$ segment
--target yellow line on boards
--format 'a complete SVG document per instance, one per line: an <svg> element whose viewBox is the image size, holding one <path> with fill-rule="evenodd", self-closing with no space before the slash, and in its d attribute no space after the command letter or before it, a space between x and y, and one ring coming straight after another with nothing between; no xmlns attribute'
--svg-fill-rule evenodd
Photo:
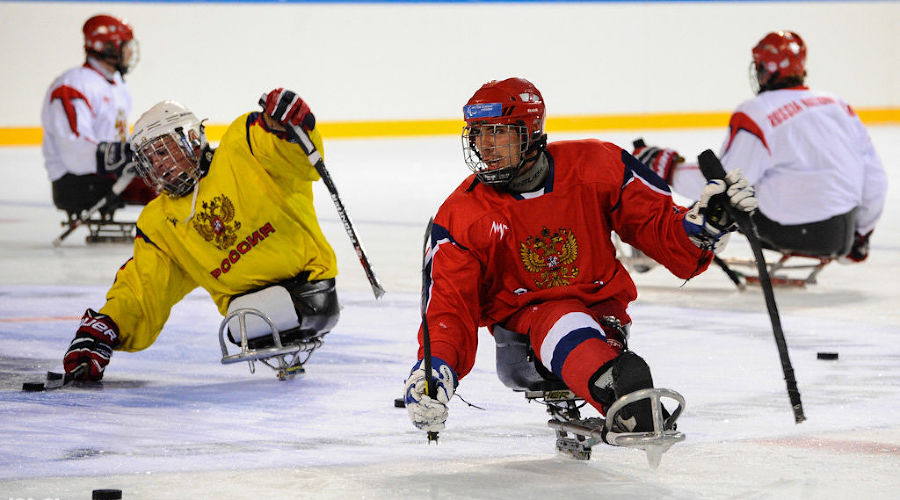
<svg viewBox="0 0 900 500"><path fill-rule="evenodd" d="M547 118L547 132L561 132L613 130L680 129L727 127L730 112L697 112L693 113L665 113L598 115L552 116ZM326 138L341 139L384 137L409 137L459 134L464 124L462 120L455 119L437 120L346 121L342 122L322 122L319 126L322 136ZM40 127L0 127L0 146L33 146L41 144L42 132ZM855 110L866 125L883 125L900 124L900 108L872 108ZM225 132L227 125L221 124L207 125L207 134L210 141L218 141Z"/></svg>

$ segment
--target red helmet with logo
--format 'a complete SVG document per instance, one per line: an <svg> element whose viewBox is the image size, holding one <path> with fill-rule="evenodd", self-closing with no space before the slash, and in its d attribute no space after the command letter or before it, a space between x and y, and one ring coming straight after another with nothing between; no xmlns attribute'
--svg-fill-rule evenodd
<svg viewBox="0 0 900 500"><path fill-rule="evenodd" d="M464 119L468 125L476 124L520 124L526 127L529 141L539 139L543 134L545 107L541 93L530 81L520 78L510 78L502 81L491 81L483 85L469 100L464 108Z"/></svg>
<svg viewBox="0 0 900 500"><path fill-rule="evenodd" d="M537 157L546 143L546 137L544 133L545 105L540 91L530 82L521 78L510 78L500 81L494 80L485 84L475 92L463 109L466 126L463 133L463 146L466 163L483 183L495 185L507 185L522 166ZM479 146L478 139L485 131L485 127L492 127L492 134L501 128L515 132L519 138L517 142L517 152L506 149L507 153L502 153L497 150L487 151L484 144ZM500 154L512 158L507 161L501 161Z"/></svg>
<svg viewBox="0 0 900 500"><path fill-rule="evenodd" d="M123 75L136 64L138 56L132 28L126 21L105 14L90 17L83 25L84 43L85 50L90 54L115 66Z"/></svg>
<svg viewBox="0 0 900 500"><path fill-rule="evenodd" d="M797 33L790 31L769 32L752 50L753 62L753 69L756 73L756 81L761 91L801 84L806 76L806 46L802 39Z"/></svg>

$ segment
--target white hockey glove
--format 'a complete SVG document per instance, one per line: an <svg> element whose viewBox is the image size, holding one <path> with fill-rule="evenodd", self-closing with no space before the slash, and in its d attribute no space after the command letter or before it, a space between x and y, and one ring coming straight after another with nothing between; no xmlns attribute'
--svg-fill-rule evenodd
<svg viewBox="0 0 900 500"><path fill-rule="evenodd" d="M430 432L435 432L443 430L448 416L448 403L453 395L458 384L457 374L440 358L432 357L432 380L436 387L436 398L428 397L424 370L421 359L414 365L404 387L405 403L410 419L417 428Z"/></svg>
<svg viewBox="0 0 900 500"><path fill-rule="evenodd" d="M704 188L699 201L695 203L686 215L683 224L686 232L693 243L702 249L710 250L716 253L725 248L730 232L734 231L737 227L736 223L728 214L724 203L728 203L739 211L751 214L757 209L758 203L752 187L738 168L727 174L724 180L710 180Z"/></svg>

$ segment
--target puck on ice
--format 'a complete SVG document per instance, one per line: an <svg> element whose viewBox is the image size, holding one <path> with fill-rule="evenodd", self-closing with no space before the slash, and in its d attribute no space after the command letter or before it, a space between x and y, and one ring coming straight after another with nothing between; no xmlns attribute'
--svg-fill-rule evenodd
<svg viewBox="0 0 900 500"><path fill-rule="evenodd" d="M822 360L837 360L839 356L837 352L818 352L817 355L817 359Z"/></svg>
<svg viewBox="0 0 900 500"><path fill-rule="evenodd" d="M395 398L394 403L395 408L404 408L405 406L405 402L403 398Z"/></svg>
<svg viewBox="0 0 900 500"><path fill-rule="evenodd" d="M23 384L22 390L28 392L36 392L45 390L45 384L42 382L27 382Z"/></svg>
<svg viewBox="0 0 900 500"><path fill-rule="evenodd" d="M118 500L122 499L122 491L118 489L96 489L92 491L92 500Z"/></svg>

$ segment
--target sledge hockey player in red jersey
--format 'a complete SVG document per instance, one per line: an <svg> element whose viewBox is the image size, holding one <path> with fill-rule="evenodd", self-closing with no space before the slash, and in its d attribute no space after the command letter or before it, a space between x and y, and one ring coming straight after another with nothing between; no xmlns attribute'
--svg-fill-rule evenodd
<svg viewBox="0 0 900 500"><path fill-rule="evenodd" d="M132 98L124 77L138 62L138 45L131 26L125 21L109 15L95 15L83 24L84 46L86 57L84 65L67 70L51 84L43 100L41 118L43 133L42 148L55 206L73 216L91 207L109 193L115 181L134 160L128 142L128 120L132 107ZM136 177L119 197L122 202L144 205L154 197L155 193Z"/></svg>
<svg viewBox="0 0 900 500"><path fill-rule="evenodd" d="M279 88L260 99L264 111L243 114L230 125L215 151L208 145L202 124L193 113L174 101L162 101L145 112L136 123L132 143L141 177L160 194L143 209L138 220L133 257L120 268L100 312L88 308L64 358L64 369L70 373L86 363L85 379L100 380L114 350L139 351L153 344L166 322L172 307L194 288L202 287L209 293L223 315L231 316L251 308L263 312L281 334L277 337L264 317L245 317L246 325L237 317L228 322L230 340L241 347L246 360L277 358L279 377L293 375L301 367L295 355L319 347L321 337L337 323L339 312L334 279L337 273L335 253L320 229L314 207L312 183L320 177L297 141L301 133L322 152L322 141L309 107L296 93ZM220 329L223 356L226 342Z"/></svg>
<svg viewBox="0 0 900 500"><path fill-rule="evenodd" d="M464 106L463 150L467 165L474 172L443 202L434 220L425 270L424 320L429 328L434 382L437 389L435 399L428 396L423 366L422 328L418 360L405 384L405 403L414 426L431 432L443 429L456 383L473 369L479 326L526 334L540 365L603 414L621 396L653 386L650 369L641 357L626 348L625 328L616 328L609 317L630 326L627 305L637 297L634 283L616 256L611 231L658 261L679 277L687 280L706 270L715 249L724 245L735 224L725 218L715 227L706 218L725 211L719 195L743 212L755 210L756 201L745 179L736 171L725 180L708 183L699 202L689 210L674 204L666 183L627 152L610 143L591 139L547 143L544 127L545 105L540 92L528 80L512 78L485 83ZM651 427L649 405L634 404L620 414L628 431L641 431Z"/></svg>
<svg viewBox="0 0 900 500"><path fill-rule="evenodd" d="M757 96L740 104L730 118L729 129L719 156L726 171L740 168L756 191L760 207L754 217L761 243L770 249L810 256L841 257L843 261L861 262L868 257L870 238L884 207L887 189L886 173L863 124L850 106L835 95L810 89L805 85L807 48L801 37L793 31L779 31L766 34L752 50L751 79ZM705 181L695 163L686 163L672 148L644 147L635 150L634 155L656 171L678 193L692 199L698 198Z"/></svg>

